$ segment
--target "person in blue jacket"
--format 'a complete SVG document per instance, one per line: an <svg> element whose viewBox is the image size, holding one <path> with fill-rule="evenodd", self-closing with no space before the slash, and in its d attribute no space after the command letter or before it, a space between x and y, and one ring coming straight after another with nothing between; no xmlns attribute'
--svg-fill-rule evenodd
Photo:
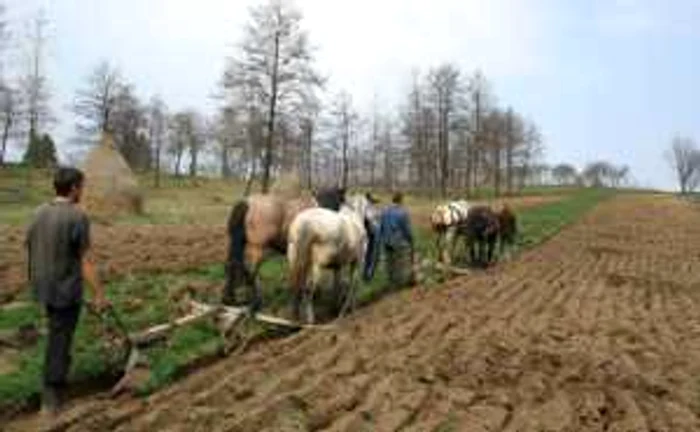
<svg viewBox="0 0 700 432"><path fill-rule="evenodd" d="M388 280L393 289L415 284L415 278L413 270L414 258L414 240L412 232L410 218L407 211L403 206L403 196L402 192L396 192L393 196L391 205L385 209L381 216L380 225L379 241L386 255L386 265Z"/></svg>

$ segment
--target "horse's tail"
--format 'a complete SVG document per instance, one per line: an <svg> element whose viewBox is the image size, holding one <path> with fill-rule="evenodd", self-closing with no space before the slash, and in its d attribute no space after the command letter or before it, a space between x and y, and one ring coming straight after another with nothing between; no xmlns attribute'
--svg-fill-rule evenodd
<svg viewBox="0 0 700 432"><path fill-rule="evenodd" d="M235 204L229 216L227 224L227 228L229 239L229 245L226 269L226 280L227 294L230 294L233 284L238 282L244 273L245 251L246 240L245 221L249 208L247 200L241 200Z"/></svg>
<svg viewBox="0 0 700 432"><path fill-rule="evenodd" d="M294 290L301 290L307 278L311 261L312 246L315 239L315 235L307 224L302 221L298 233L290 232L291 239L293 239L288 246L288 253L291 258L289 264L290 265L289 272L291 285Z"/></svg>

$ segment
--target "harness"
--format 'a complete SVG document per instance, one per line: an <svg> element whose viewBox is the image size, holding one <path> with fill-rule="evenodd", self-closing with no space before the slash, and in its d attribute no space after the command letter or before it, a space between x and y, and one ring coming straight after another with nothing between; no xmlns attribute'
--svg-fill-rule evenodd
<svg viewBox="0 0 700 432"><path fill-rule="evenodd" d="M457 224L466 218L465 212L463 207L459 204L455 202L450 202L447 206L448 211L449 211L452 218L453 224Z"/></svg>

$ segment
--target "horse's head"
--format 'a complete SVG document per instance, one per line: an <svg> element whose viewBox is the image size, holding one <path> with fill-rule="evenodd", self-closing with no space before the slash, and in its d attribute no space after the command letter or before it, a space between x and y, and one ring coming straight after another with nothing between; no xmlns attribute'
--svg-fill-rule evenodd
<svg viewBox="0 0 700 432"><path fill-rule="evenodd" d="M346 190L343 188L331 188L318 191L314 194L319 206L332 210L339 211L341 207L345 202L346 198Z"/></svg>

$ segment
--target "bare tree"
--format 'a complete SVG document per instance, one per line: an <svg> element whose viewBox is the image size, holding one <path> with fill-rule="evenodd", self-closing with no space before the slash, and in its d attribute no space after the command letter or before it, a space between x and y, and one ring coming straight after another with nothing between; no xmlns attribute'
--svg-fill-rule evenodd
<svg viewBox="0 0 700 432"><path fill-rule="evenodd" d="M213 126L215 130L216 140L218 142L219 152L220 172L223 178L227 178L231 177L232 173L231 159L232 153L237 148L238 140L237 132L239 132L237 114L236 108L230 105L226 105L221 111L216 122Z"/></svg>
<svg viewBox="0 0 700 432"><path fill-rule="evenodd" d="M302 171L305 175L305 183L307 188L312 188L313 184L313 155L314 144L317 126L317 120L319 113L319 108L318 104L307 104L301 114L300 122L302 150Z"/></svg>
<svg viewBox="0 0 700 432"><path fill-rule="evenodd" d="M349 155L352 136L359 118L358 114L353 106L352 97L345 91L341 91L337 96L333 104L331 114L334 118L334 125L336 130L335 141L340 143L339 147L341 154L341 180L340 185L344 188L348 188L349 164Z"/></svg>
<svg viewBox="0 0 700 432"><path fill-rule="evenodd" d="M672 140L671 147L667 152L666 155L670 163L676 174L680 189L682 195L693 191L693 181L695 176L700 175L700 156L697 156L700 152L695 141L691 138L677 136Z"/></svg>
<svg viewBox="0 0 700 432"><path fill-rule="evenodd" d="M401 116L402 126L401 132L409 143L411 164L416 184L422 187L429 187L433 178L434 170L430 168L435 159L429 148L430 131L428 129L429 117L432 118L432 113L426 103L425 91L421 83L421 75L416 69L413 73L412 85L407 96L407 102ZM379 116L375 109L373 124L373 142L377 143L379 139Z"/></svg>
<svg viewBox="0 0 700 432"><path fill-rule="evenodd" d="M483 159L482 154L484 129L483 122L486 112L488 112L491 101L491 94L490 85L483 73L477 69L469 80L469 88L471 112L469 129L472 137L469 142L470 146L466 153L467 161L467 166L466 168L468 180L467 188L470 190L479 186L480 166L480 161Z"/></svg>
<svg viewBox="0 0 700 432"><path fill-rule="evenodd" d="M189 129L188 145L190 160L189 175L193 177L197 176L198 170L199 155L203 151L207 141L205 131L205 121L198 112L191 110L187 113L190 125Z"/></svg>
<svg viewBox="0 0 700 432"><path fill-rule="evenodd" d="M460 85L459 80L460 72L456 67L450 64L444 64L430 72L428 79L430 84L431 94L431 98L436 114L438 122L437 129L437 146L439 162L440 178L440 190L443 198L447 196L447 189L450 176L450 167L449 163L450 151L450 134L454 117Z"/></svg>
<svg viewBox="0 0 700 432"><path fill-rule="evenodd" d="M0 111L1 131L2 135L1 139L0 156L0 166L4 164L8 141L12 130L16 122L16 95L12 88L5 85L0 84Z"/></svg>
<svg viewBox="0 0 700 432"><path fill-rule="evenodd" d="M536 124L530 121L526 121L524 127L523 144L517 153L516 151L520 166L519 171L520 177L519 181L520 185L520 189L523 189L527 181L533 175L533 170L537 165L537 160L541 158L544 152L542 136Z"/></svg>
<svg viewBox="0 0 700 432"><path fill-rule="evenodd" d="M48 22L42 9L31 19L24 46L24 71L19 80L19 86L21 97L21 105L22 119L27 128L23 130L27 133L28 140L37 139L41 134L43 129L52 119L49 104L51 95L45 71L44 60L47 37L46 30Z"/></svg>
<svg viewBox="0 0 700 432"><path fill-rule="evenodd" d="M514 192L514 167L517 150L524 144L524 128L525 126L523 118L510 107L506 112L506 129L505 133L506 159L506 182L508 193L511 194Z"/></svg>
<svg viewBox="0 0 700 432"><path fill-rule="evenodd" d="M151 145L153 157L153 161L154 181L155 187L159 187L161 178L161 158L167 135L167 108L164 101L158 95L151 98L148 110L148 139Z"/></svg>
<svg viewBox="0 0 700 432"><path fill-rule="evenodd" d="M273 154L278 111L285 108L286 104L302 98L305 93L314 91L314 87L322 86L322 79L313 68L314 59L307 34L301 27L302 13L289 2L281 0L269 0L264 4L251 9L251 22L247 27L240 57L232 61L224 76L224 87L247 86L256 93L256 100L266 106L266 126L265 147L263 163L263 192L268 192L274 158Z"/></svg>
<svg viewBox="0 0 700 432"><path fill-rule="evenodd" d="M109 122L110 130L113 134L116 146L132 169L144 171L150 168L152 160L152 154L148 140L147 124L148 110L140 101L131 85L125 84L120 87Z"/></svg>
<svg viewBox="0 0 700 432"><path fill-rule="evenodd" d="M110 131L115 111L123 88L125 84L118 69L112 66L107 61L102 61L89 76L85 87L77 92L73 107L73 111L79 118L76 124L77 131L86 141L90 142L95 134Z"/></svg>
<svg viewBox="0 0 700 432"><path fill-rule="evenodd" d="M384 188L391 189L395 187L395 174L393 133L392 123L390 119L383 119L383 129L381 137L381 146L383 153Z"/></svg>
<svg viewBox="0 0 700 432"><path fill-rule="evenodd" d="M170 130L171 136L169 140L170 145L167 152L174 157L175 176L178 177L181 175L181 168L182 158L188 146L189 137L191 133L191 120L187 112L177 112L172 118L170 124Z"/></svg>

